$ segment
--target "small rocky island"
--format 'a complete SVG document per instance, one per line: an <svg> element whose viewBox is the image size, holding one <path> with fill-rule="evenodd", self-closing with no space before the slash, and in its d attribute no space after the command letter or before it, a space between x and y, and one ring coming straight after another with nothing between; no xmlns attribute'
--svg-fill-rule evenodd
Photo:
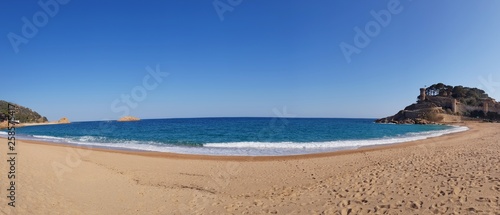
<svg viewBox="0 0 500 215"><path fill-rule="evenodd" d="M69 118L64 117L57 121L58 124L68 124L71 122L67 119Z"/></svg>
<svg viewBox="0 0 500 215"><path fill-rule="evenodd" d="M119 122L124 122L135 121L139 121L140 119L136 117L130 116L124 116L117 120Z"/></svg>
<svg viewBox="0 0 500 215"><path fill-rule="evenodd" d="M465 119L481 119L485 121L500 121L500 103L491 98L481 89L458 86L454 86L446 85L442 83L438 83L426 88L420 88L420 94L417 98L417 102L408 106L394 115L384 118L376 120L377 123L413 124L435 124L459 122Z"/></svg>

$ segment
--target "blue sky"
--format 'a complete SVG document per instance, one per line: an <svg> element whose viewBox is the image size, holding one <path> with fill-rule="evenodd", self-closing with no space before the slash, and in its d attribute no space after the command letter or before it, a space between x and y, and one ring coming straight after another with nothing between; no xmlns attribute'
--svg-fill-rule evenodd
<svg viewBox="0 0 500 215"><path fill-rule="evenodd" d="M451 0L437 1L410 0L394 1L332 1L320 0L311 2L291 0L284 1L246 0L236 1L216 0L218 13L212 0L114 1L43 0L39 1L1 1L0 18L2 22L0 45L0 71L3 83L0 98L29 107L53 120L66 116L73 121L116 119L126 113L143 118L235 116L276 116L275 109L297 117L381 117L393 114L416 100L418 88L438 82L483 88L493 97L500 101L500 2L492 0L476 1ZM151 75L145 67L156 69L157 64L161 73L170 73L158 84L153 77L146 80L149 85L159 84L145 91L143 79ZM357 26L366 35L368 24L369 42L358 48L355 43ZM351 54L349 63L339 45L343 42L357 48L359 52ZM134 94L141 101L133 100L134 108L122 100L122 96ZM385 23L377 22L371 11L381 14L390 14L391 18L381 16ZM38 31L34 34L27 25L34 25ZM49 5L48 10L38 4Z"/></svg>

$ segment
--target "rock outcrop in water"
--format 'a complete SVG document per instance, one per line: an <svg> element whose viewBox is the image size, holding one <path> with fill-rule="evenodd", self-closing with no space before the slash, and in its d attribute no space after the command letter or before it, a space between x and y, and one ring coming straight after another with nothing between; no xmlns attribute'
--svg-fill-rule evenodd
<svg viewBox="0 0 500 215"><path fill-rule="evenodd" d="M451 86L440 83L432 85L428 88L421 88L417 103L412 104L406 107L395 115L376 120L377 123L415 124L424 124L447 123L461 121L462 117L475 118L479 118L488 121L500 121L500 103L491 98L482 90L475 88L471 88L460 86Z"/></svg>
<svg viewBox="0 0 500 215"><path fill-rule="evenodd" d="M122 122L135 121L139 121L140 119L136 117L130 116L126 116L122 117L116 121Z"/></svg>
<svg viewBox="0 0 500 215"><path fill-rule="evenodd" d="M67 119L69 118L64 117L57 121L58 124L68 124L71 122Z"/></svg>
<svg viewBox="0 0 500 215"><path fill-rule="evenodd" d="M4 129L8 127L8 122L7 121L3 121L1 122L0 123L0 129Z"/></svg>

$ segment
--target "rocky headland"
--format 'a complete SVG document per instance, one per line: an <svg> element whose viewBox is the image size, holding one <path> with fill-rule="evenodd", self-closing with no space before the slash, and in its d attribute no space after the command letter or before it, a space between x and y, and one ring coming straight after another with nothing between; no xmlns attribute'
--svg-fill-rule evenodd
<svg viewBox="0 0 500 215"><path fill-rule="evenodd" d="M460 86L452 86L439 83L426 88L420 88L420 94L417 98L417 102L406 107L394 115L376 120L377 123L413 124L440 124L458 122L465 120L478 119L491 122L496 121L500 121L500 104L486 94L485 91L479 89Z"/></svg>
<svg viewBox="0 0 500 215"><path fill-rule="evenodd" d="M41 115L35 111L29 108L2 100L0 100L0 129L6 129L9 125L8 121L9 117L9 103L16 106L15 117L12 123L16 123L15 127L31 126L40 125L63 124L67 124L71 122L67 119L69 118L64 117L57 121L49 122L46 117Z"/></svg>

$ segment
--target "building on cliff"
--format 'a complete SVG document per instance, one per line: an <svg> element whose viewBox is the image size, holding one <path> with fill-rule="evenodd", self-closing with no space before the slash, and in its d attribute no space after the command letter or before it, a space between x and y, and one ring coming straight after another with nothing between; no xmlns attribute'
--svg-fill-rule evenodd
<svg viewBox="0 0 500 215"><path fill-rule="evenodd" d="M447 119L460 120L462 116L474 118L482 118L486 120L500 121L500 104L490 97L482 90L475 88L471 88L460 86L451 86L440 83L431 86L430 88L420 88L420 93L417 102L406 107L393 116L388 117L377 120L375 122L386 123L424 124L433 123L441 123Z"/></svg>

